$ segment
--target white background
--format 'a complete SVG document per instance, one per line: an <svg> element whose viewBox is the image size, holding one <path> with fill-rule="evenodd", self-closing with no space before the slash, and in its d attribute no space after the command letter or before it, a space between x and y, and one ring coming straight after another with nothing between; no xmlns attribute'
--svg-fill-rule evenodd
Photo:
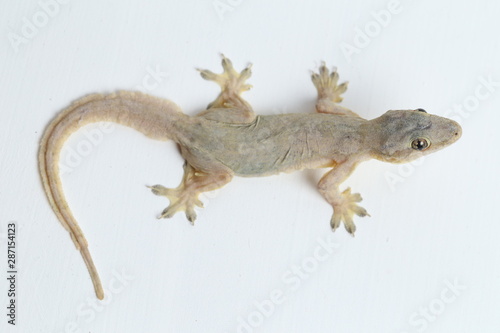
<svg viewBox="0 0 500 333"><path fill-rule="evenodd" d="M3 3L0 15L0 174L1 332L474 332L500 332L500 260L499 175L500 78L499 3L492 1L315 1L210 1L69 1L63 3L33 0ZM173 142L155 142L128 128L116 126L102 136L62 179L68 202L85 233L108 296L104 302L97 302L84 262L50 208L41 186L37 165L37 145L47 123L70 102L88 93L139 89L177 102L187 114L195 115L217 96L218 86L200 79L195 66L220 72L219 52L224 52L239 69L253 62L252 90L244 94L257 113L312 112L316 93L308 74L323 61L338 67L342 79L351 81L343 104L371 120L390 109L424 108L431 113L453 117L463 125L463 136L456 144L417 163L399 166L373 161L362 164L344 185L363 195L363 205L373 217L357 218L357 237L351 238L342 227L333 235L328 224L332 210L316 191L315 184L326 169L262 178L236 178L221 190L203 197L207 208L198 210L198 220L193 228L181 213L169 221L155 218L169 202L152 194L144 185L161 184L174 188L181 180L183 162ZM11 220L18 224L17 326L7 325L6 226ZM90 139L85 135L101 128L92 124L72 136L65 146L62 160ZM286 292L286 298L272 304L270 294ZM337 245L330 254L320 245L329 242ZM160 71L155 80L149 72Z"/></svg>

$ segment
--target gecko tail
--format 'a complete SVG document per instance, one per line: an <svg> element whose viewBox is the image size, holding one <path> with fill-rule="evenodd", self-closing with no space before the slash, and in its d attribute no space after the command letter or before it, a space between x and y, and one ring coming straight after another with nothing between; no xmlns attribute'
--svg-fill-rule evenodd
<svg viewBox="0 0 500 333"><path fill-rule="evenodd" d="M80 248L80 252L83 258L89 272L94 288L96 296L99 300L103 300L104 298L104 292L100 278L89 251L87 246Z"/></svg>
<svg viewBox="0 0 500 333"><path fill-rule="evenodd" d="M51 207L59 220L69 233L76 247L80 252L85 262L91 277L97 298L102 300L104 296L103 287L89 251L87 241L68 205L63 192L58 165L60 152L64 143L69 136L79 128L90 123L104 121L118 123L135 129L153 139L165 141L170 139L175 140L175 124L190 117L182 113L181 109L173 102L137 92L128 92L124 91L106 95L95 94L84 97L76 101L56 116L48 125L42 137L38 156L39 170L43 186Z"/></svg>

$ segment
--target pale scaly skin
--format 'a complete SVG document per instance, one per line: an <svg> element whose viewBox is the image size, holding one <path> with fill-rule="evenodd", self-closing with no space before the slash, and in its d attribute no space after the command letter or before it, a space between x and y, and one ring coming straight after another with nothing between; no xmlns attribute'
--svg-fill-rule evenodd
<svg viewBox="0 0 500 333"><path fill-rule="evenodd" d="M366 210L358 205L362 197L348 188L341 193L339 186L353 171L358 164L372 158L393 163L408 162L452 144L461 136L461 129L458 123L448 119L428 114L421 109L388 111L378 118L367 120L338 104L347 88L347 83L337 85L338 75L335 70L330 73L323 62L318 72L311 75L318 92L315 114L288 114L264 116L256 115L240 94L251 87L245 82L251 75L250 65L238 74L228 59L222 56L223 74L215 74L207 70L200 70L202 77L221 85L221 94L202 112L194 117L186 116L173 102L136 92L122 92L106 95L91 95L80 99L64 110L49 124L42 138L39 154L39 167L43 185L52 208L80 251L88 267L98 299L104 298L102 285L88 250L87 242L68 206L61 187L58 164L60 150L67 137L79 128L91 122L110 121L134 128L153 139L176 141L180 148L185 161L183 182L174 190L158 185L150 186L153 193L167 197L171 203L158 218L169 218L182 210L193 224L196 218L195 207L202 207L199 194L219 188L230 182L233 176L255 177L307 169L331 167L318 183L318 189L334 210L330 225L334 231L343 223L347 231L354 235L353 215L367 216Z"/></svg>

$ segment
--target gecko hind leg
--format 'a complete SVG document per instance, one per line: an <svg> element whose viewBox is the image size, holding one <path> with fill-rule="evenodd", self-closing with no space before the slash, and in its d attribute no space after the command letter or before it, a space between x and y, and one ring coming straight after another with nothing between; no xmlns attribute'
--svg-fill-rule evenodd
<svg viewBox="0 0 500 333"><path fill-rule="evenodd" d="M167 197L170 201L170 205L162 211L158 218L170 218L178 212L184 211L188 220L193 224L196 219L195 206L203 207L203 204L198 197L201 193L214 190L219 188L230 182L232 176L226 173L214 174L210 174L196 170L189 164L185 162L183 179L180 185L176 188L167 188L161 185L147 186L154 194Z"/></svg>
<svg viewBox="0 0 500 333"><path fill-rule="evenodd" d="M317 112L322 113L327 113L340 115L355 116L359 117L357 114L348 109L338 105L343 99L342 95L348 88L348 81L338 85L339 75L334 67L331 72L326 66L326 65L323 61L319 69L319 73L312 73L311 76L312 81L316 88L318 93L316 108Z"/></svg>
<svg viewBox="0 0 500 333"><path fill-rule="evenodd" d="M245 81L251 76L251 63L239 73L234 68L231 61L222 54L221 53L223 73L219 74L214 73L209 70L202 69L198 69L202 77L207 80L216 82L220 86L222 91L214 101L208 105L207 109L216 108L239 108L247 112L253 113L251 106L240 96L242 92L249 90L252 86Z"/></svg>

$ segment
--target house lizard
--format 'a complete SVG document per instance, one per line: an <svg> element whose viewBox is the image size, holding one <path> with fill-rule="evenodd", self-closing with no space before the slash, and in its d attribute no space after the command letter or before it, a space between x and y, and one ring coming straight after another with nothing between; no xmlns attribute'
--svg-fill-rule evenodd
<svg viewBox="0 0 500 333"><path fill-rule="evenodd" d="M199 194L220 188L231 181L234 176L251 177L266 176L306 169L331 168L319 181L317 189L334 210L329 224L334 231L342 224L352 236L356 229L353 219L354 215L362 217L369 214L358 203L362 200L360 194L351 192L350 188L340 191L339 186L361 162L372 159L393 163L405 163L446 147L461 138L461 126L455 121L427 113L424 109L391 110L372 120L367 120L339 104L347 87L347 82L338 85L339 76L335 69L330 71L323 61L318 72L310 75L317 90L316 113L257 115L240 94L252 87L245 82L251 75L251 64L238 73L229 59L222 55L223 74L216 74L208 70L198 69L204 79L216 82L221 88L220 94L204 111L195 116L185 115L174 102L138 92L121 91L109 94L92 94L78 100L57 115L48 125L41 140L39 152L39 169L44 189L50 204L57 217L69 233L86 264L92 280L97 298L103 299L104 294L101 282L88 249L87 240L69 208L62 189L58 163L61 149L67 138L82 126L95 122L113 122L134 128L151 139L176 141L185 160L183 180L177 188L167 188L160 185L148 186L154 194L167 197L171 203L158 218L169 218L178 212L183 212L192 224L196 218L195 207L203 207Z"/></svg>

